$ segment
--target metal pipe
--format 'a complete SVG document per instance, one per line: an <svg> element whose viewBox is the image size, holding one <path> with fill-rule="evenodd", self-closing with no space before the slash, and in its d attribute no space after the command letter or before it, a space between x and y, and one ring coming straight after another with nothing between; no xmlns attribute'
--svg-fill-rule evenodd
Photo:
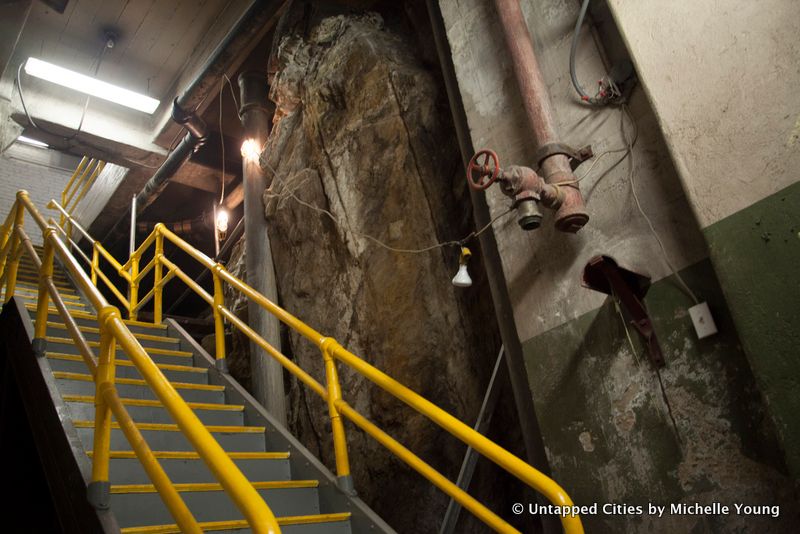
<svg viewBox="0 0 800 534"><path fill-rule="evenodd" d="M495 234L492 229L478 236L499 332L505 351L505 359L525 449L527 461L542 472L549 475L550 469L534 407L534 403L523 358L523 351L517 330L511 301ZM468 163L475 151L469 132L468 122L459 90L451 53L440 8L437 0L426 0L431 27L450 108L465 171ZM485 195L469 188L476 228L482 228L490 224L492 219ZM550 516L545 516L545 528L550 532L558 532L559 523Z"/></svg>
<svg viewBox="0 0 800 534"><path fill-rule="evenodd" d="M129 249L129 256L132 255L136 248L136 231L137 199L136 195L133 194L131 204L130 232Z"/></svg>
<svg viewBox="0 0 800 534"><path fill-rule="evenodd" d="M177 103L184 109L194 109L205 99L203 93L218 86L220 77L230 71L235 55L242 57L263 38L274 25L289 2L282 0L254 0L247 9L234 24L228 33L220 42L200 70L201 74L194 79L178 98Z"/></svg>
<svg viewBox="0 0 800 534"><path fill-rule="evenodd" d="M513 68L526 113L526 117L537 148L560 141L553 116L548 90L541 73L527 25L518 0L493 0L501 23L501 27L512 62ZM567 157L562 154L553 154L541 161L540 172L547 183L564 183L565 198L561 206L556 212L556 228L562 231L574 233L581 229L588 221L589 217L585 209L584 202Z"/></svg>
<svg viewBox="0 0 800 534"><path fill-rule="evenodd" d="M268 109L268 88L266 75L258 72L244 72L238 78L241 105L240 114L245 133L245 143L255 148L254 153L250 154L243 148L244 210L247 278L250 286L273 302L277 302L277 289L270 243L262 198L263 193L267 188L267 181L259 163L260 148L266 143L271 127L272 110ZM286 413L283 378L283 371L279 363L269 357L257 343L251 343L251 364L255 397L282 423L286 425ZM251 300L248 304L248 316L253 329L273 346L280 350L281 344L279 323L277 319Z"/></svg>
<svg viewBox="0 0 800 534"><path fill-rule="evenodd" d="M169 180L189 158L193 152L205 141L205 124L197 117L196 120L188 121L183 125L191 128L178 145L167 157L136 197L136 210L139 215L161 194L166 187ZM117 229L127 217L130 207L119 219L115 225L108 231L103 239L104 242L116 236L118 239ZM182 110L178 111L173 110L173 117L177 116L183 118L186 112Z"/></svg>

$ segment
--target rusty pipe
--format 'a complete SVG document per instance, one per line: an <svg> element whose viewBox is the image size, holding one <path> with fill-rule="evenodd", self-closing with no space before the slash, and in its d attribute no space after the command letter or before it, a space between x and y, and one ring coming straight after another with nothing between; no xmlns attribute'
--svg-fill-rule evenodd
<svg viewBox="0 0 800 534"><path fill-rule="evenodd" d="M537 149L559 141L547 88L542 77L528 28L521 9L519 0L494 0L495 7L501 22L501 27L512 62L513 69L525 110L527 121L532 133ZM587 223L589 218L585 208L584 202L567 157L562 154L552 154L541 161L539 170L548 184L565 184L557 189L563 190L564 199L556 213L556 228L561 231L575 233Z"/></svg>

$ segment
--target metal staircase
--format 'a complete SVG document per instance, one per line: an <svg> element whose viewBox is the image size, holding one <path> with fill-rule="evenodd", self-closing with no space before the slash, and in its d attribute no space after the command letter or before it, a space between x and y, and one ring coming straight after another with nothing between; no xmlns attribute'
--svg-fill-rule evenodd
<svg viewBox="0 0 800 534"><path fill-rule="evenodd" d="M160 224L123 263L116 260L53 200L48 207L61 212L61 221L46 220L22 190L0 230L0 286L4 305L0 319L0 342L24 395L29 419L37 419L37 446L62 523L82 525L68 530L79 532L155 533L204 531L307 534L339 534L394 531L354 494L344 421L357 427L497 532L518 533L507 521L468 494L348 404L338 378L338 367L348 367L431 421L561 507L573 507L571 499L556 482L277 305ZM328 405L336 468L335 476L226 373L225 327L241 331ZM326 374L320 381L286 357L225 306L223 284L239 292L320 350ZM215 355L208 354L173 320L162 321L162 288L173 279L188 285L212 308L215 331ZM194 281L164 254L166 244L212 272L213 295ZM27 215L42 232L44 247L33 246L23 226ZM579 516L565 512L560 518L566 533L583 533ZM103 271L102 259L128 287L116 288ZM137 321L137 313L152 302L154 323ZM93 164L82 162L72 179L81 184ZM121 306L112 306L97 287L102 281ZM92 249L90 258L72 239L76 231ZM150 275L149 291L140 298L140 284Z"/></svg>
<svg viewBox="0 0 800 534"><path fill-rule="evenodd" d="M284 534L348 534L352 532L350 505L334 511L319 495L320 480L293 477L292 459L309 461L308 452L269 436L264 425L255 424L245 410L246 403L253 412L252 399L245 399L245 404L233 403L210 357L174 326L126 320L127 325L159 368L269 505ZM121 401L203 530L225 532L250 532L247 523L175 424L169 414L123 351L116 353L116 382ZM180 531L117 424L112 426L110 445L110 507L122 533L168 533ZM45 356L87 458L91 459L95 421L95 386L94 381L57 311L48 314ZM90 347L98 349L100 335L95 316L87 312L88 305L62 271L56 268L53 279ZM19 265L15 295L35 319L38 285L36 267L29 259L23 259ZM385 525L373 522L371 531L388 531ZM361 513L369 513L361 502ZM37 247L40 257L44 251Z"/></svg>

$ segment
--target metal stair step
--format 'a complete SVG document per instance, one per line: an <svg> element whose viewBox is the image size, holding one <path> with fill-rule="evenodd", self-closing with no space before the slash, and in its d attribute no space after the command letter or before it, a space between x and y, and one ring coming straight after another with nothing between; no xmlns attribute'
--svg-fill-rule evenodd
<svg viewBox="0 0 800 534"><path fill-rule="evenodd" d="M229 452L228 455L249 480L263 480L274 481L290 479L289 452ZM214 482L215 478L196 452L190 451L154 451L154 454L170 479L176 483L201 483ZM149 484L151 481L132 450L110 451L110 480L112 484ZM87 455L92 456L91 450Z"/></svg>
<svg viewBox="0 0 800 534"><path fill-rule="evenodd" d="M134 335L143 347L168 348L178 349L180 345L180 339L168 336L143 333L134 333ZM48 327L47 335L55 337L69 338L70 337L65 324L61 322L48 321L47 325ZM92 341L99 341L100 335L99 328L88 326L80 326L79 329L87 340Z"/></svg>
<svg viewBox="0 0 800 534"><path fill-rule="evenodd" d="M188 403L189 406L204 424L209 425L241 426L244 424L243 405ZM123 398L121 399L132 419L137 423L157 423L170 424L174 421L172 417L160 401L143 399L129 399ZM86 395L63 395L63 399L67 402L73 419L84 420L92 420L95 415L94 396Z"/></svg>
<svg viewBox="0 0 800 534"><path fill-rule="evenodd" d="M351 513L333 513L302 516L286 516L277 518L282 534L351 534L350 521ZM199 523L203 532L246 533L251 533L246 520L229 520L231 521L208 522ZM140 527L129 527L121 529L122 534L180 534L180 530L176 524L167 524L163 525Z"/></svg>
<svg viewBox="0 0 800 534"><path fill-rule="evenodd" d="M47 345L47 349L55 352L70 353L77 353L77 350L72 339L68 337L56 337L46 336ZM178 350L180 349L174 348L154 347L148 347L147 352L152 356L158 355L180 357L185 359L184 361L192 362L193 352ZM100 344L99 341L88 341L89 346L95 349L99 348ZM121 347L117 344L117 354L124 353Z"/></svg>
<svg viewBox="0 0 800 534"><path fill-rule="evenodd" d="M207 425L208 430L225 450L229 452L265 452L264 427ZM137 427L152 450L194 451L194 447L190 444L175 424L136 423ZM91 450L93 444L94 420L72 420L85 450ZM111 433L111 450L126 450L130 445L118 426L114 422Z"/></svg>
<svg viewBox="0 0 800 534"><path fill-rule="evenodd" d="M172 382L173 386L186 402L225 403L224 386L217 386L213 385ZM91 375L87 373L72 373L56 371L53 374L59 389L62 395L95 395L95 384ZM120 378L116 380L116 387L120 397L139 399L156 399L155 394L142 379Z"/></svg>
<svg viewBox="0 0 800 534"><path fill-rule="evenodd" d="M147 333L156 335L164 333L167 329L166 324L157 324L138 321L132 321L124 318L123 321L133 333ZM76 312L71 315L78 325L85 326L98 327L97 318L92 309L92 313L84 312ZM57 310L51 306L49 309L48 318L48 322L63 322L63 319ZM36 306L33 304L26 304L27 309L31 312L32 319L35 319Z"/></svg>
<svg viewBox="0 0 800 534"><path fill-rule="evenodd" d="M208 384L208 370L204 368L181 365L155 363L168 380L186 383ZM76 373L87 373L87 367L80 355L54 352L48 351L46 354L51 366L52 370L56 371ZM142 379L139 371L134 367L132 362L126 359L116 358L116 377Z"/></svg>
<svg viewBox="0 0 800 534"><path fill-rule="evenodd" d="M24 281L18 279L17 282L16 287L35 292L38 294L38 281L34 283ZM77 291L71 286L65 286L56 284L59 289L60 293L68 295L77 295Z"/></svg>
<svg viewBox="0 0 800 534"><path fill-rule="evenodd" d="M38 289L32 288L27 286L17 285L15 289L15 294L23 295L32 297L35 300L38 296ZM70 294L65 293L61 295L66 301L73 301L78 300L81 298L79 295L70 293Z"/></svg>
<svg viewBox="0 0 800 534"><path fill-rule="evenodd" d="M173 520L166 507L152 485L111 486L111 506L121 527L165 524ZM276 516L290 516L319 514L319 506L317 492L318 482L314 480L288 481L273 481L251 482ZM241 517L241 513L218 483L208 484L174 484L197 521L218 521L234 519ZM141 511L147 510L146 517Z"/></svg>

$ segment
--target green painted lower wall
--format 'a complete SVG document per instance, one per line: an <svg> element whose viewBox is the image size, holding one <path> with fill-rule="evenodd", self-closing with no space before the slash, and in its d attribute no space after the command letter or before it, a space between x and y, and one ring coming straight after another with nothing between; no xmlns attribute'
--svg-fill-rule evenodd
<svg viewBox="0 0 800 534"><path fill-rule="evenodd" d="M792 532L799 519L791 480L786 471L771 420L767 413L709 259L680 272L687 282L712 308L720 333L704 340L696 339L687 310L691 303L670 278L653 284L646 299L667 363L661 371L663 390L634 329L629 329L634 349L627 337L619 314L610 298L601 308L524 342L525 359L535 405L554 476L578 504L623 503L633 505L710 502L782 505L780 516L699 516L666 514L660 518L646 514L599 515L583 517L589 532Z"/></svg>
<svg viewBox="0 0 800 534"><path fill-rule="evenodd" d="M800 478L800 182L704 229L712 260L758 385L766 399L769 411L775 422L788 467L795 478Z"/></svg>

